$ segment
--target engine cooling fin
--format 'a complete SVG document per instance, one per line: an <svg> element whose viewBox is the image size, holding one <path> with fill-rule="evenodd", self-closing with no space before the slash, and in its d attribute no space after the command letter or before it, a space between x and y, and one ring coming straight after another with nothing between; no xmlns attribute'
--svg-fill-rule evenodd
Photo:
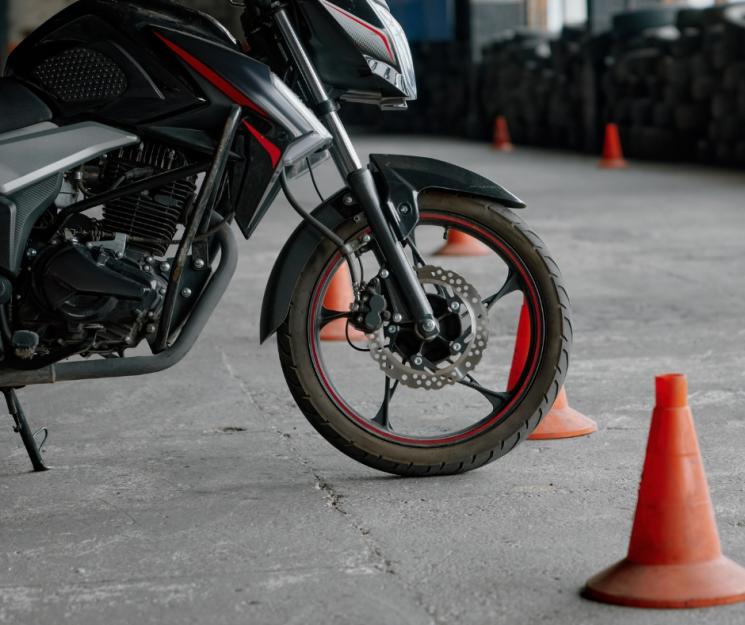
<svg viewBox="0 0 745 625"><path fill-rule="evenodd" d="M156 256L163 256L176 235L178 225L183 222L183 215L187 202L196 190L196 177L191 177L164 186L114 200L106 204L103 209L103 226L106 231L124 233L130 238L130 243L136 247L147 250ZM151 143L144 143L136 147L123 149L109 161L106 171L106 180L112 184L135 168L150 167L155 175L187 164L186 158L182 153L167 146Z"/></svg>

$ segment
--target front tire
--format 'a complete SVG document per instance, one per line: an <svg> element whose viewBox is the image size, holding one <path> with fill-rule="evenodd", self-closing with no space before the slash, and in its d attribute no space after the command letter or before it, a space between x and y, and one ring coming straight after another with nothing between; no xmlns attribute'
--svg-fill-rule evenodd
<svg viewBox="0 0 745 625"><path fill-rule="evenodd" d="M403 476L427 476L452 474L473 470L506 454L529 435L552 406L563 383L568 368L572 334L569 302L558 267L541 240L510 210L486 201L439 192L421 195L420 210L423 224L430 227L461 230L489 246L501 258L515 263L509 275L520 275L525 307L530 310L532 358L526 359L525 368L502 411L489 416L458 432L424 437L398 435L390 426L382 428L377 420L364 417L339 396L318 355L318 325L309 321L315 319L319 300L327 286L333 268L341 263L338 251L330 241L322 240L296 285L287 319L278 331L279 354L283 371L292 394L304 414L317 431L338 449L353 459L379 470ZM336 231L347 241L368 231L365 223L349 221ZM434 399L438 391L417 390L421 398ZM360 380L360 384L369 384L370 380Z"/></svg>

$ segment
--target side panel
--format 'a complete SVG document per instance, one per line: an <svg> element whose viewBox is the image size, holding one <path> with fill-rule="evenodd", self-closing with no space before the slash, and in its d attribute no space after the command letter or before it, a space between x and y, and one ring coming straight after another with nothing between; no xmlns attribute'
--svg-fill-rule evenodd
<svg viewBox="0 0 745 625"><path fill-rule="evenodd" d="M0 273L13 276L17 275L21 268L21 263L28 237L34 225L39 218L54 201L59 194L62 183L62 174L55 174L28 187L9 197L0 196Z"/></svg>
<svg viewBox="0 0 745 625"><path fill-rule="evenodd" d="M291 167L317 150L325 148L331 141L329 133L307 106L264 64L220 44L199 37L159 28L157 35L166 49L184 62L202 83L243 107L246 117L233 150L239 157L233 165L231 194L234 199L235 218L244 235L248 238L276 193L276 179L282 167Z"/></svg>
<svg viewBox="0 0 745 625"><path fill-rule="evenodd" d="M92 122L85 122L61 128L46 129L32 134L25 134L21 136L11 133L10 138L0 134L0 194L10 196L40 182L40 181L74 167L112 150L139 142L138 136Z"/></svg>

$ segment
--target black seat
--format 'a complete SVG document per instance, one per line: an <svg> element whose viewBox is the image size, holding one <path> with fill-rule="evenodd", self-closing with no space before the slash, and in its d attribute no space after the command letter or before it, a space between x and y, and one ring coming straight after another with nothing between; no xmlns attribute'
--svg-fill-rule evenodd
<svg viewBox="0 0 745 625"><path fill-rule="evenodd" d="M11 131L42 122L52 120L52 113L45 103L26 87L13 78L0 78L0 133Z"/></svg>

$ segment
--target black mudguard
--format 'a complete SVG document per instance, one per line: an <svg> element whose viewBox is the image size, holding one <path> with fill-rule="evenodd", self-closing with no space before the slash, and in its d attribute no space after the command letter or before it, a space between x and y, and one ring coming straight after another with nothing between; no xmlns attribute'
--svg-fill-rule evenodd
<svg viewBox="0 0 745 625"><path fill-rule="evenodd" d="M479 175L462 168L437 160L421 157L390 155L371 155L371 166L381 193L396 223L396 228L401 239L405 238L416 225L418 218L418 198L423 191L438 190L489 200L509 208L525 208L525 203L502 187ZM315 250L323 238L312 226L303 221L298 227L282 249L270 276L263 301L260 328L260 338L262 343L276 332L287 316L293 292L303 269L310 261ZM314 217L333 230L361 211L358 205L345 206L341 198L350 191L343 189L312 212Z"/></svg>

